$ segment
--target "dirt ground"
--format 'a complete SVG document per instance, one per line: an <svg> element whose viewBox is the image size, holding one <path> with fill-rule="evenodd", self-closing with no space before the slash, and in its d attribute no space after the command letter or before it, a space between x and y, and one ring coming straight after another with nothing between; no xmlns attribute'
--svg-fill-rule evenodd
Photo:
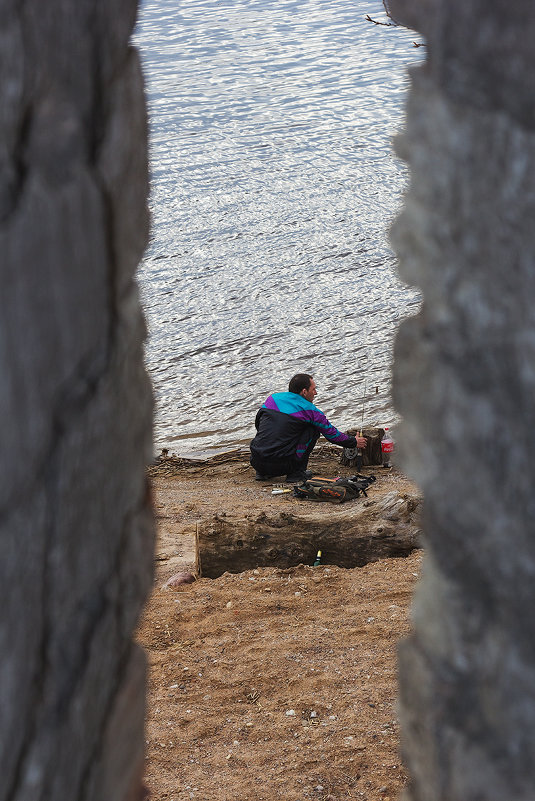
<svg viewBox="0 0 535 801"><path fill-rule="evenodd" d="M287 801L360 799L364 801L397 800L406 780L399 753L399 734L396 707L396 644L409 630L408 609L420 566L420 550L405 558L379 560L360 568L344 569L332 565L261 568L169 588L165 582L178 571L192 571L195 563L195 532L198 524L214 513L263 511L305 503L287 495L271 496L271 484L256 482L243 454L231 454L204 463L169 459L151 468L158 525L154 590L139 629L139 640L147 650L150 670L147 727L146 783L152 800L245 801ZM417 489L398 472L377 467L362 472L375 472L378 480L369 490L370 499L394 490L417 494ZM314 453L310 466L324 476L349 475L355 471L338 465L339 450L327 446ZM331 504L313 504L329 516Z"/></svg>

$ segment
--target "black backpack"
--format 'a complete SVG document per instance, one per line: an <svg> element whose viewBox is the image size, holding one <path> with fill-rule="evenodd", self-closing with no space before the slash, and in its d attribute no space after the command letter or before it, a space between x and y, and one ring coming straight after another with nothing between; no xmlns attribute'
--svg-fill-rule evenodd
<svg viewBox="0 0 535 801"><path fill-rule="evenodd" d="M294 496L300 499L307 499L317 501L325 501L333 503L342 503L346 501L356 499L362 494L367 497L366 488L376 480L375 475L365 476L357 474L349 478L341 478L331 479L318 476L314 476L295 486L293 492Z"/></svg>

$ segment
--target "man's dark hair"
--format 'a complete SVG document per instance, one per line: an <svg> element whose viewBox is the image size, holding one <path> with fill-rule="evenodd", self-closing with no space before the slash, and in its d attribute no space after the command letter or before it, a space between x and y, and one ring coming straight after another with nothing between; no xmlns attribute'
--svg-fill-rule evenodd
<svg viewBox="0 0 535 801"><path fill-rule="evenodd" d="M301 374L301 373L293 376L289 383L288 390L293 393L297 394L301 394L302 390L308 390L310 386L313 376L306 374Z"/></svg>

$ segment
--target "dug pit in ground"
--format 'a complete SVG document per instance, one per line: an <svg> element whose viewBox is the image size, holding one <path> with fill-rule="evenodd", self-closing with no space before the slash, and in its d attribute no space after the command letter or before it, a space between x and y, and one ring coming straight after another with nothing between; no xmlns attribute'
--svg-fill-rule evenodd
<svg viewBox="0 0 535 801"><path fill-rule="evenodd" d="M260 566L287 567L300 564L312 565L319 549L323 563L348 568L364 565L381 558L405 556L420 545L419 500L413 496L393 491L374 499L373 484L367 498L360 498L336 507L330 504L290 498L279 501L284 508L274 513L265 511L242 518L229 514L221 513L200 524L197 529L197 556L196 571L199 576L214 578L226 572L237 573Z"/></svg>

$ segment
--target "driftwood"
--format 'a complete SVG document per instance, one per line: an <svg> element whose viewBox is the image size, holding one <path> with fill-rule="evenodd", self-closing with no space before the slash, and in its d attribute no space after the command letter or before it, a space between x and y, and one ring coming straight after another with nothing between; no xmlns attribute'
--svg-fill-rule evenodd
<svg viewBox="0 0 535 801"><path fill-rule="evenodd" d="M182 473L186 470L201 468L208 468L231 462L244 462L248 464L249 460L249 452L239 448L217 454L213 456L205 458L199 458L181 457L174 454L169 455L168 449L164 448L161 452L155 459L153 463L146 467L148 476L169 476Z"/></svg>
<svg viewBox="0 0 535 801"><path fill-rule="evenodd" d="M249 466L249 449L237 448L210 457L200 458L182 457L175 454L169 454L168 448L164 448L161 452L147 468L147 475L152 476L171 476L181 474L185 472L196 472L232 462L243 463L244 467ZM382 464L381 447L381 439L384 433L384 429L373 427L364 427L361 432L368 440L367 448L363 451L362 466ZM357 468L356 458L348 460L341 449L323 441L323 444L317 445L312 453L315 458L329 457L334 454L339 458L342 465L349 466ZM361 429L353 428L347 432L355 436Z"/></svg>
<svg viewBox="0 0 535 801"><path fill-rule="evenodd" d="M362 466L373 465L382 465L381 440L384 434L384 429L375 427L364 427L362 430L362 436L366 437L368 441L367 448L362 450ZM348 460L342 451L340 459L340 463L346 466L357 467L356 458ZM348 433L354 436L360 433L360 429L349 429Z"/></svg>
<svg viewBox="0 0 535 801"><path fill-rule="evenodd" d="M360 566L382 558L406 556L420 545L419 513L420 497L392 492L376 500L357 500L341 506L302 500L296 510L279 512L272 515L262 513L256 517L236 518L218 515L198 525L196 571L199 576L215 578L226 572L235 573L261 566L285 568L302 563L313 565L318 549L322 551L322 564L335 564L345 568Z"/></svg>

